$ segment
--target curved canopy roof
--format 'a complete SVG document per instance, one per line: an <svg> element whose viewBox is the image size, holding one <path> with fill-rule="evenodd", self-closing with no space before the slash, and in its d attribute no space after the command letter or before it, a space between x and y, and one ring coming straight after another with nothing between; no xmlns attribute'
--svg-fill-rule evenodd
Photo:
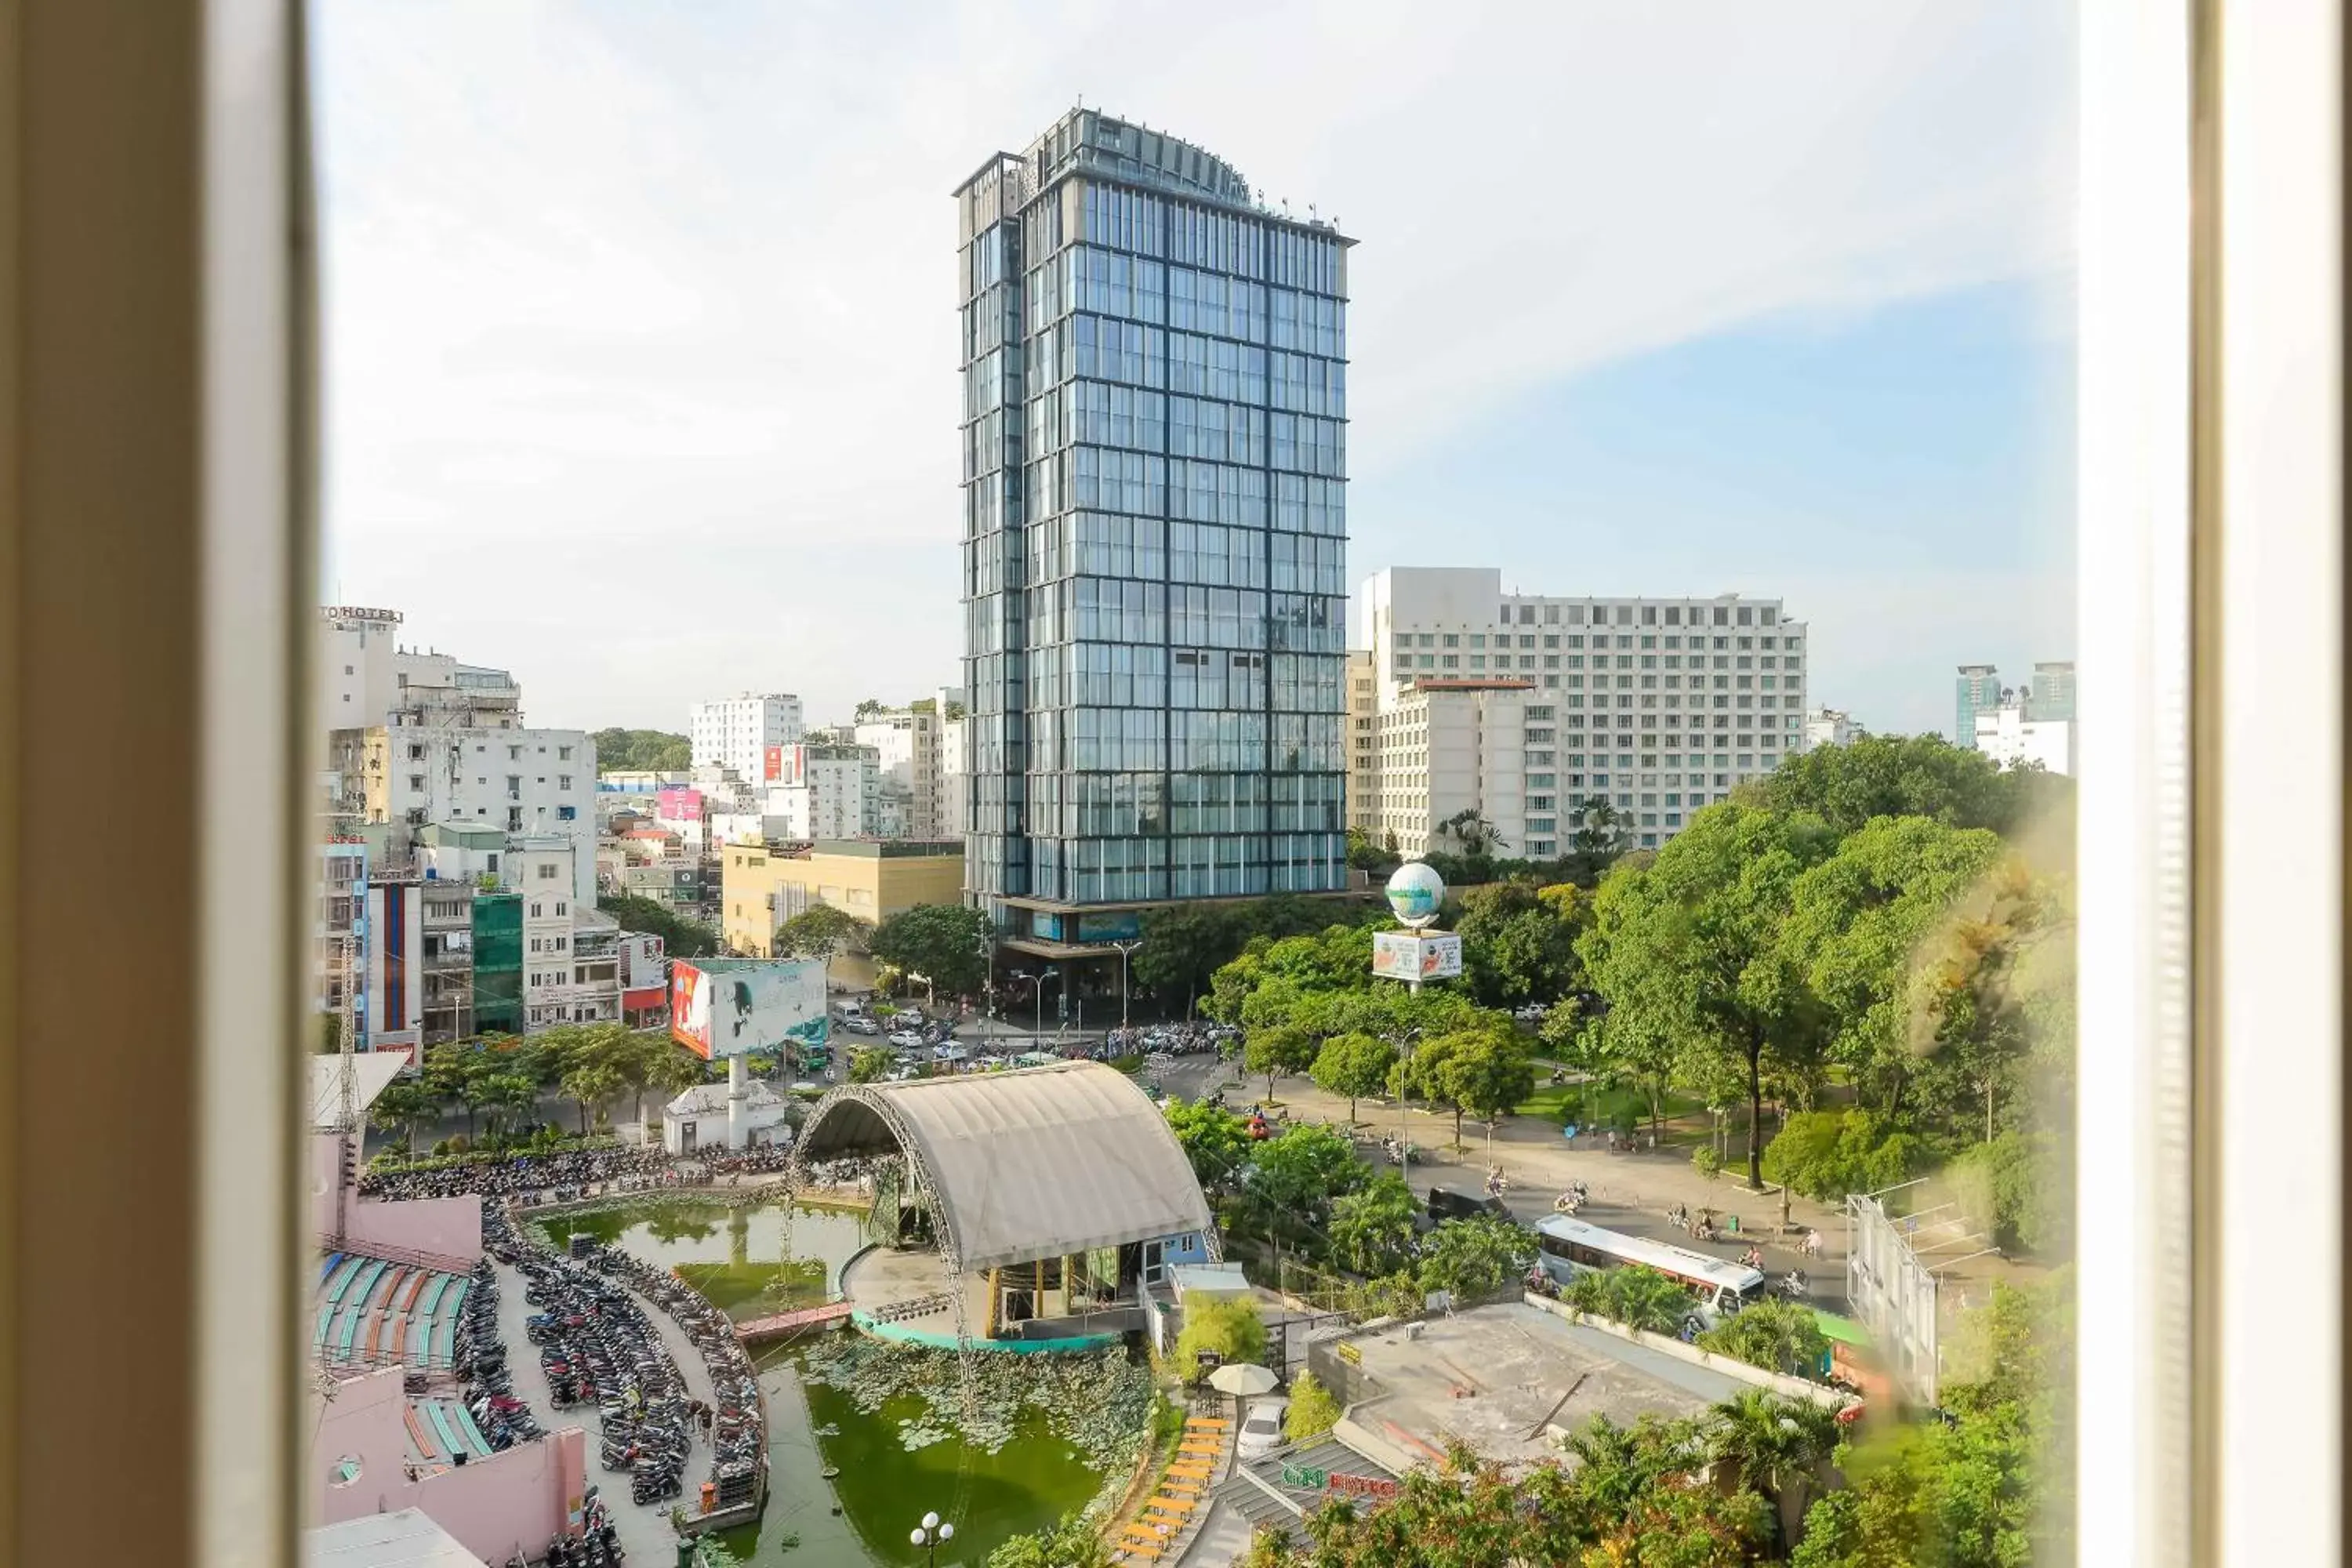
<svg viewBox="0 0 2352 1568"><path fill-rule="evenodd" d="M1189 1232L1211 1233L1211 1214L1190 1163L1160 1110L1133 1081L1111 1068L1091 1062L1070 1062L1035 1068L845 1087L832 1091L813 1110L793 1152L797 1163L904 1152L937 1203L941 1250L951 1267L967 1272Z"/></svg>

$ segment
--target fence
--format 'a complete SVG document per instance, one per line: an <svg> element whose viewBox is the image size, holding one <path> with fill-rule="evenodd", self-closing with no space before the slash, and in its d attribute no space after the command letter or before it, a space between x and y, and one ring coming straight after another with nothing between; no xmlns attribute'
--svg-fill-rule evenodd
<svg viewBox="0 0 2352 1568"><path fill-rule="evenodd" d="M1848 1241L1845 1287L1855 1317L1872 1335L1894 1381L1910 1399L1931 1405L1936 1401L1939 1367L1937 1283L1936 1276L1915 1252L1905 1232L1909 1222L1891 1217L1877 1194L1853 1194L1847 1197Z"/></svg>

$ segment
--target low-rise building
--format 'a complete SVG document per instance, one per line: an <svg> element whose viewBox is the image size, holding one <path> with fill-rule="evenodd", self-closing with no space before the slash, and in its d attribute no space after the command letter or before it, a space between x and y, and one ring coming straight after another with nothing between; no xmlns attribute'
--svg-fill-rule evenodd
<svg viewBox="0 0 2352 1568"><path fill-rule="evenodd" d="M765 765L764 812L780 819L779 837L804 840L877 837L880 800L878 761L874 748L861 744L807 743L772 748Z"/></svg>
<svg viewBox="0 0 2352 1568"><path fill-rule="evenodd" d="M946 841L821 839L809 844L732 845L722 851L721 935L730 953L751 957L772 957L773 931L785 921L822 903L872 924L914 905L961 903L963 878L962 845ZM834 962L835 983L871 975L864 961L845 956Z"/></svg>
<svg viewBox="0 0 2352 1568"><path fill-rule="evenodd" d="M594 890L594 746L585 731L573 730L443 728L404 725L371 728L363 733L362 767L365 821L392 825L400 839L392 847L396 858L413 855L419 829L431 823L462 822L514 835L561 836L579 845L573 896L593 904Z"/></svg>
<svg viewBox="0 0 2352 1568"><path fill-rule="evenodd" d="M699 1085L680 1094L664 1108L662 1121L664 1148L674 1156L733 1146L730 1140L730 1085L724 1083ZM750 1079L741 1110L744 1136L741 1146L788 1145L792 1140L789 1100L762 1079Z"/></svg>
<svg viewBox="0 0 2352 1568"><path fill-rule="evenodd" d="M1974 719L1974 748L1992 758L2002 769L2035 765L2053 773L2073 775L2076 759L2075 724L2069 719L2039 720L2027 717L2027 708L2013 700L1990 712L1979 712Z"/></svg>
<svg viewBox="0 0 2352 1568"><path fill-rule="evenodd" d="M1867 731L1844 710L1822 707L1811 710L1805 716L1804 749L1810 751L1820 747L1845 745L1866 735Z"/></svg>

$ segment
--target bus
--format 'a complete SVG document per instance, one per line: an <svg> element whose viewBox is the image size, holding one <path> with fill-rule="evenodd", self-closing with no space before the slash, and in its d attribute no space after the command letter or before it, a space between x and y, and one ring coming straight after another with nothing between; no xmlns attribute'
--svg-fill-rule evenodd
<svg viewBox="0 0 2352 1568"><path fill-rule="evenodd" d="M1540 1266L1549 1279L1564 1287L1579 1274L1633 1265L1646 1267L1673 1279L1694 1297L1694 1315L1700 1329L1711 1328L1764 1295L1767 1278L1762 1271L1675 1245L1614 1232L1564 1215L1545 1215L1537 1225Z"/></svg>

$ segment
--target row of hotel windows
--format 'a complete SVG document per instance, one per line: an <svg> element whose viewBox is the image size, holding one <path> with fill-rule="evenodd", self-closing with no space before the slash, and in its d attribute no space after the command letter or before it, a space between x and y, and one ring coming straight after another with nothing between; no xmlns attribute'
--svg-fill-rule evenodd
<svg viewBox="0 0 2352 1568"><path fill-rule="evenodd" d="M1240 278L1086 246L1066 247L1028 269L1024 279L1024 321L1032 333L1073 313L1089 312L1338 358L1345 354L1345 301L1310 289L1295 290ZM971 298L963 307L966 353L979 352L990 334L989 317L1002 314L994 295Z"/></svg>
<svg viewBox="0 0 2352 1568"><path fill-rule="evenodd" d="M1777 605L1621 605L1549 604L1540 605L1544 625L1587 625L1602 626L1613 625L1675 626L1775 626L1780 616ZM1500 605L1499 625L1536 625L1538 605L1529 604Z"/></svg>
<svg viewBox="0 0 2352 1568"><path fill-rule="evenodd" d="M1393 638L1399 650L1406 647L1456 648L1465 640L1473 651L1486 648L1489 640L1485 634L1399 633ZM1710 645L1717 652L1737 648L1740 651L1772 650L1780 643L1773 637L1693 637L1688 639L1689 652L1706 651ZM1586 648L1586 639L1581 634L1564 634L1565 647L1572 651ZM1641 634L1637 641L1641 649L1651 650L1660 647L1660 634ZM1543 634L1542 647L1559 650L1563 645L1563 634ZM1630 651L1637 646L1635 634L1618 634L1615 647ZM1517 647L1524 650L1537 647L1537 634L1517 634ZM1512 647L1512 634L1496 633L1492 639L1495 649L1503 650ZM1662 646L1669 651L1685 647L1680 635L1664 634ZM1785 648L1791 653L1801 651L1801 639L1792 634L1785 638ZM1591 649L1601 650L1610 647L1608 637L1595 634L1591 640Z"/></svg>

